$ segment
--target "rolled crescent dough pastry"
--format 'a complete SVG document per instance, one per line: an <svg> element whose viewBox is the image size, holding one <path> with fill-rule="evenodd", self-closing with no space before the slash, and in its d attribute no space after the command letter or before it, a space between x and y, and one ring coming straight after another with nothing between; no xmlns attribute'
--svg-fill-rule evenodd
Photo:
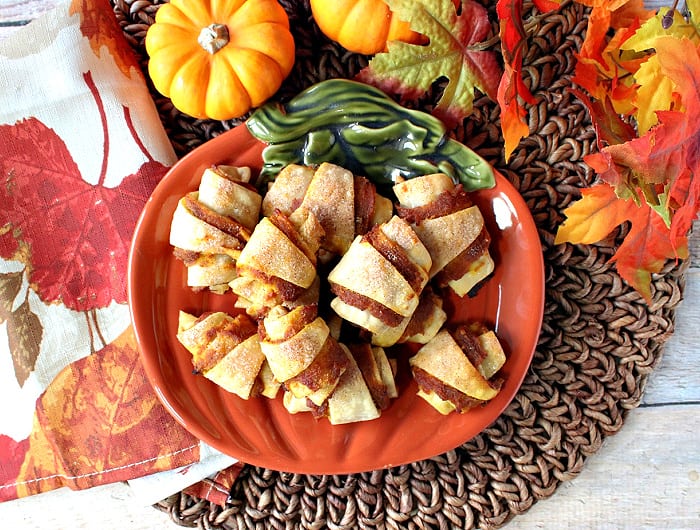
<svg viewBox="0 0 700 530"><path fill-rule="evenodd" d="M283 304L288 306L301 297L314 286L317 278L316 265L316 254L323 231L312 213L305 210L296 210L293 220L280 212L260 220L243 250L237 260L236 267L237 277L229 283L232 290L239 298L239 307L245 307L251 315L259 316L274 306Z"/></svg>
<svg viewBox="0 0 700 530"><path fill-rule="evenodd" d="M427 283L431 260L427 250L407 223L395 215L389 222L376 226L365 235L356 237L349 249L328 276L332 292L337 295L331 302L331 306L338 315L373 334L372 341L375 345L384 347L392 345L399 340L419 302L420 294Z"/></svg>
<svg viewBox="0 0 700 530"><path fill-rule="evenodd" d="M269 216L277 210L291 217L298 208L307 209L315 215L324 231L321 247L332 254L344 254L357 234L362 235L372 226L386 221L392 216L393 206L390 200L378 194L373 183L364 177L354 175L348 170L334 164L323 162L316 168L294 164L289 165L282 169L270 186L264 199L262 208L263 214Z"/></svg>
<svg viewBox="0 0 700 530"><path fill-rule="evenodd" d="M476 405L493 399L500 392L500 382L493 383L489 381L505 363L505 354L495 334L479 325L471 327L464 325L454 330L443 329L429 342L419 349L417 353L408 360L419 388L419 395L443 414L456 410L463 412Z"/></svg>
<svg viewBox="0 0 700 530"><path fill-rule="evenodd" d="M400 216L407 219L429 252L432 259L430 277L435 278L438 285L451 287L458 296L463 296L492 272L495 267L488 250L490 238L485 226L483 217L478 207L473 205L460 185L456 186L447 175L437 173L407 180L397 184L393 188L400 204L398 211Z"/></svg>
<svg viewBox="0 0 700 530"><path fill-rule="evenodd" d="M241 314L233 316L220 312L206 314L199 318L181 311L179 317L179 321L177 339L191 353L194 369L227 391L235 394L244 399L249 398L265 358L261 350L256 325L247 315Z"/></svg>

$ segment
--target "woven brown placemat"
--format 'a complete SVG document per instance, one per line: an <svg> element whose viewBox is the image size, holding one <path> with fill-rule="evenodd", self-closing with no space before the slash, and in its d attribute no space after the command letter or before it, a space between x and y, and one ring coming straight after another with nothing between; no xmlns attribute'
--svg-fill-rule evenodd
<svg viewBox="0 0 700 530"><path fill-rule="evenodd" d="M664 344L673 331L674 311L682 296L686 263L670 264L652 281L653 303L648 305L624 283L608 262L626 232L624 227L597 245L553 245L554 235L563 218L561 211L579 196L578 189L590 184L595 177L582 158L595 149L595 136L586 109L570 92L575 53L580 47L587 24L585 7L565 0L559 10L540 19L530 38L524 62L525 79L538 101L528 109L531 136L523 140L507 165L504 161L498 106L483 96L475 104L475 113L453 132L455 137L477 151L508 178L523 195L536 221L543 245L546 271L546 297L543 327L532 366L517 396L501 417L483 433L454 450L434 458L386 470L343 476L299 475L246 466L237 481L225 508L180 492L155 506L169 513L177 524L207 528L348 528L496 528L529 509L537 501L552 496L559 484L578 475L587 457L599 451L604 438L617 432L623 425L626 413L639 405L646 380L660 360ZM321 35L312 19L307 1L281 1L288 11L298 50L296 67L278 95L282 101L316 82L333 77L352 77L368 62L366 57L350 54ZM179 156L242 121L214 122L191 119L178 113L167 100L153 92L164 124ZM144 36L160 2L148 0L112 0L123 30L145 65ZM417 106L428 111L436 95L431 94ZM497 33L493 1L487 4Z"/></svg>

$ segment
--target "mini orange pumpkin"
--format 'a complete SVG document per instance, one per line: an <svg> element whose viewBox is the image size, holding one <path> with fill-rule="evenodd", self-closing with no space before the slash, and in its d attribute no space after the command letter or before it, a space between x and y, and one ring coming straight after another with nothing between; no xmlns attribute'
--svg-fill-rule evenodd
<svg viewBox="0 0 700 530"><path fill-rule="evenodd" d="M411 43L421 43L425 40L422 35L411 30L408 23L398 18L383 0L310 0L313 17L321 30L327 37L337 42L350 51L365 54L374 54L386 50L387 41L396 40Z"/></svg>
<svg viewBox="0 0 700 530"><path fill-rule="evenodd" d="M277 91L292 69L295 58L295 47L286 12L276 0L173 0L159 8L154 23L148 30L145 41L149 57L148 72L157 90L172 100L174 106L183 112L195 117L222 120L240 117L252 108L261 105Z"/></svg>

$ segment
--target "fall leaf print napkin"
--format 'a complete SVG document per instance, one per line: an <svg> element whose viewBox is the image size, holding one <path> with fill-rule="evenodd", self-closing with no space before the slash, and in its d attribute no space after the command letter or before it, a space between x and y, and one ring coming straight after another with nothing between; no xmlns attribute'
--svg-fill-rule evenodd
<svg viewBox="0 0 700 530"><path fill-rule="evenodd" d="M75 0L28 24L0 44L0 403L0 501L30 495L63 486L81 488L138 477L199 462L201 443L175 422L158 401L142 370L126 303L126 274L128 249L137 218L154 187L176 159L134 57L106 0Z"/></svg>

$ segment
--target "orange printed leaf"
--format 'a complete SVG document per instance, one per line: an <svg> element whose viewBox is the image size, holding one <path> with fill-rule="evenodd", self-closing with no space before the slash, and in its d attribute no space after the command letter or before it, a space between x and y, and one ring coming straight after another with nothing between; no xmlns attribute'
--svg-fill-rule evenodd
<svg viewBox="0 0 700 530"><path fill-rule="evenodd" d="M69 10L69 15L79 14L81 19L80 27L83 35L89 40L91 48L97 57L102 58L103 46L112 57L120 71L127 77L131 78L132 73L140 72L138 63L132 49L128 45L120 28L110 4L104 0L72 0Z"/></svg>
<svg viewBox="0 0 700 530"><path fill-rule="evenodd" d="M70 365L55 378L38 402L27 454L18 477L18 495L24 496L64 486L81 489L101 484L128 479L187 464L198 459L198 441L175 422L156 398L141 366L132 328L130 326L118 339L94 354Z"/></svg>
<svg viewBox="0 0 700 530"><path fill-rule="evenodd" d="M17 441L6 435L0 434L0 453L3 457L2 465L0 467L0 502L17 499L16 482L16 477L24 459L28 448L28 439Z"/></svg>

